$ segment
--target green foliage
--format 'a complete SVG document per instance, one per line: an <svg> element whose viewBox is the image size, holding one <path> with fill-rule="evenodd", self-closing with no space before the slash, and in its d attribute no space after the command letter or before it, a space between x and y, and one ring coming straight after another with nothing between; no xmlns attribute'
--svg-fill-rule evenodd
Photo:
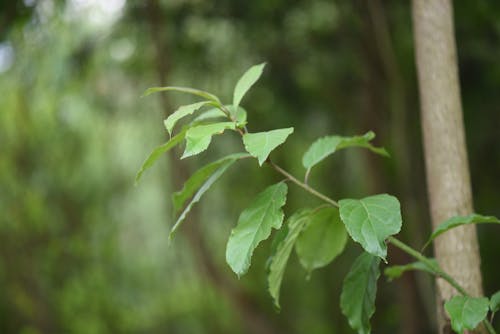
<svg viewBox="0 0 500 334"><path fill-rule="evenodd" d="M179 107L175 112L171 114L165 119L164 123L165 127L170 135L171 135L174 127L178 120L182 119L184 117L192 114L207 104L207 102L203 101L204 102L193 103L195 104L186 105Z"/></svg>
<svg viewBox="0 0 500 334"><path fill-rule="evenodd" d="M487 298L482 298L463 296L454 296L448 301L444 305L446 311L450 317L453 330L461 334L466 330L472 330L476 328L478 324L486 318L489 306L489 302Z"/></svg>
<svg viewBox="0 0 500 334"><path fill-rule="evenodd" d="M500 291L498 291L492 295L490 299L490 303L489 305L491 312L495 313L500 310Z"/></svg>
<svg viewBox="0 0 500 334"><path fill-rule="evenodd" d="M283 128L285 129L280 129L257 133L247 133L243 135L243 141L246 149L250 154L258 159L259 165L262 165L267 159L270 153L278 146L284 143L287 138L294 130L293 128Z"/></svg>
<svg viewBox="0 0 500 334"><path fill-rule="evenodd" d="M240 276L246 273L250 265L253 252L259 243L269 237L272 229L279 229L282 224L284 216L282 208L286 201L287 189L286 183L281 182L267 188L256 197L249 207L242 212L238 220L237 226L233 229L229 238L226 251L226 261L237 275Z"/></svg>
<svg viewBox="0 0 500 334"><path fill-rule="evenodd" d="M210 93L201 90L185 87L181 87L170 86L166 87L153 87L148 89L143 93L142 97L145 97L154 93L168 91L172 91L194 95L205 99L212 102L216 105L220 105L220 101L218 97Z"/></svg>
<svg viewBox="0 0 500 334"><path fill-rule="evenodd" d="M377 289L377 281L380 275L379 267L380 259L364 251L355 261L345 279L343 284L340 303L342 311L347 318L351 327L356 330L358 334L366 334L370 333L371 328L369 320L375 311L375 301Z"/></svg>
<svg viewBox="0 0 500 334"><path fill-rule="evenodd" d="M188 129L186 133L186 145L185 150L181 158L182 159L198 154L206 150L210 144L212 139L212 135L221 134L225 131L223 130L229 129L234 130L236 125L232 122L222 122L211 124L194 126Z"/></svg>
<svg viewBox="0 0 500 334"><path fill-rule="evenodd" d="M237 109L242 99L249 89L255 84L262 74L266 63L261 63L263 64L256 65L247 70L239 80L236 85L233 94L233 104Z"/></svg>
<svg viewBox="0 0 500 334"><path fill-rule="evenodd" d="M366 251L385 260L387 253L387 247L384 241L390 236L396 234L400 231L402 223L399 201L395 197L385 194L381 194L364 198L360 200L352 199L343 199L339 201L341 219L344 223L349 234L353 240L361 244Z"/></svg>
<svg viewBox="0 0 500 334"><path fill-rule="evenodd" d="M438 264L435 259L429 259L433 264L432 268L426 264L420 261L415 262L403 265L398 265L385 268L384 273L388 278L390 282L391 281L398 278L407 271L416 270L423 271L432 274L436 274L439 270Z"/></svg>

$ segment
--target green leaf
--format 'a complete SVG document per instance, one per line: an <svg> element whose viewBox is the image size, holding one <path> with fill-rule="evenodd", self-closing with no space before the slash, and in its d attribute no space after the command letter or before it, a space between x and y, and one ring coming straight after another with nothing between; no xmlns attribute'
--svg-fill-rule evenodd
<svg viewBox="0 0 500 334"><path fill-rule="evenodd" d="M424 248L428 246L436 237L449 230L456 227L469 224L487 223L491 223L500 224L500 220L493 216L484 216L476 213L466 216L456 216L448 219L439 225L432 234L429 239L426 243Z"/></svg>
<svg viewBox="0 0 500 334"><path fill-rule="evenodd" d="M240 276L246 273L250 265L252 255L254 250L260 242L268 238L271 233L272 228L278 229L281 227L284 215L281 207L286 203L287 187L286 183L281 182L267 188L257 196L249 207L242 212L238 220L237 226L233 229L229 238L226 250L226 261L237 275Z"/></svg>
<svg viewBox="0 0 500 334"><path fill-rule="evenodd" d="M331 207L326 207L316 211L310 215L310 219L308 223L302 231L295 245L295 249L301 264L309 273L313 270L325 266L335 259L343 250L347 241L347 234L345 228L340 219L338 209Z"/></svg>
<svg viewBox="0 0 500 334"><path fill-rule="evenodd" d="M223 118L227 118L226 114L218 108L212 108L203 112L197 117L193 121L193 123L207 120L212 119ZM236 120L238 126L242 124L246 124L247 118L247 112L242 106L238 107L237 111L234 110L234 106L230 105L225 105L226 109L228 109L232 117L232 118Z"/></svg>
<svg viewBox="0 0 500 334"><path fill-rule="evenodd" d="M220 101L217 96L214 95L210 93L200 90L187 87L166 86L168 87L156 87L148 88L141 97L145 97L149 95L157 92L170 91L185 93L201 97L209 101L213 101L216 105L220 104Z"/></svg>
<svg viewBox="0 0 500 334"><path fill-rule="evenodd" d="M263 72L265 66L265 62L261 64L253 66L244 73L237 83L234 90L233 97L233 106L238 107L243 97L246 93L255 83L259 79Z"/></svg>
<svg viewBox="0 0 500 334"><path fill-rule="evenodd" d="M206 165L195 172L184 184L183 188L178 192L174 193L172 197L173 205L173 211L178 212L193 195L206 181L209 178L219 169L227 164L231 164L235 161L250 156L245 153L237 153L225 157Z"/></svg>
<svg viewBox="0 0 500 334"><path fill-rule="evenodd" d="M286 226L288 226L288 232L282 241L278 245L275 253L273 257L269 268L268 281L269 291L274 300L276 308L280 308L279 301L279 293L284 272L291 252L299 234L304 226L309 221L311 210L301 210L290 217Z"/></svg>
<svg viewBox="0 0 500 334"><path fill-rule="evenodd" d="M439 271L439 265L435 259L430 259L432 266L428 266L428 265L424 263L419 261L411 263L404 265L397 265L388 267L384 270L384 274L388 277L389 281L399 278L401 275L407 271L413 270L417 270L426 272L432 274L434 274Z"/></svg>
<svg viewBox="0 0 500 334"><path fill-rule="evenodd" d="M375 135L371 130L365 134L361 136L344 137L342 136L329 136L318 139L311 145L304 155L302 161L304 167L309 170L314 166L330 155L341 149L349 147L361 147L366 148L377 154L385 156L390 156L384 148L375 147L368 142L375 138Z"/></svg>
<svg viewBox="0 0 500 334"><path fill-rule="evenodd" d="M491 296L490 301L490 308L493 313L494 313L500 310L500 291L497 292Z"/></svg>
<svg viewBox="0 0 500 334"><path fill-rule="evenodd" d="M184 204L189 197L194 193L194 195L176 221L170 233L170 239L183 221L184 221L194 204L198 202L204 194L234 162L246 156L246 154L233 154L217 161L203 168L193 175L185 184L183 190L176 194L178 199L174 199L174 208L177 205Z"/></svg>
<svg viewBox="0 0 500 334"><path fill-rule="evenodd" d="M489 306L489 302L487 298L481 297L481 298L462 296L455 296L445 303L445 309L450 317L453 330L459 333L462 333L466 330L472 330L476 328L478 324L486 318Z"/></svg>
<svg viewBox="0 0 500 334"><path fill-rule="evenodd" d="M250 154L258 159L260 166L264 163L271 152L273 150L278 146L285 142L285 141L290 134L295 130L291 127L292 128L287 128L268 131L269 132L252 133L248 133L243 136L243 141L246 149Z"/></svg>
<svg viewBox="0 0 500 334"><path fill-rule="evenodd" d="M203 101L204 102L193 103L195 104L185 105L180 107L173 113L168 116L164 121L164 123L165 127L170 135L172 134L172 131L177 121L184 117L193 113L207 104L207 102Z"/></svg>
<svg viewBox="0 0 500 334"><path fill-rule="evenodd" d="M140 169L136 174L135 183L137 184L142 176L143 173L148 169L153 166L160 156L168 151L180 143L184 139L186 132L185 128L184 130L175 136L165 143L155 148L146 159L143 163Z"/></svg>
<svg viewBox="0 0 500 334"><path fill-rule="evenodd" d="M377 289L377 281L380 275L379 268L380 259L364 251L355 261L345 279L343 284L340 303L342 312L347 318L351 327L359 334L369 334L371 329L369 321L375 310L375 301Z"/></svg>
<svg viewBox="0 0 500 334"><path fill-rule="evenodd" d="M387 247L385 243L386 238L399 232L401 228L402 221L399 202L396 197L385 194L380 194L360 199L343 199L339 201L340 213L341 218L344 223L349 234L353 240L361 244L366 251L385 260L387 253Z"/></svg>
<svg viewBox="0 0 500 334"><path fill-rule="evenodd" d="M181 159L196 155L206 150L211 142L212 136L218 134L222 134L225 129L235 129L235 123L231 122L222 122L211 124L194 126L188 129L186 133L186 147Z"/></svg>

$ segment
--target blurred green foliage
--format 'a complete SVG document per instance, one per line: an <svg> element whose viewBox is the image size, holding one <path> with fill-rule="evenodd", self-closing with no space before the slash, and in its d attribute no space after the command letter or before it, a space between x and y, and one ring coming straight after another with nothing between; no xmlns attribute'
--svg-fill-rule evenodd
<svg viewBox="0 0 500 334"><path fill-rule="evenodd" d="M138 98L146 88L166 84L196 87L214 92L229 103L235 81L251 63L268 62L264 76L243 101L252 132L293 126L296 130L283 148L272 154L274 159L297 175L302 175L301 156L311 142L319 136L330 134L351 135L373 130L377 133L376 144L387 147L393 158L385 159L356 150L343 152L312 171L309 182L334 198L351 197L386 191L400 197L404 212L403 238L420 247L429 230L420 134L409 3L396 1L217 1L183 0L169 1L24 1L0 3L0 280L0 333L351 333L338 308L340 283L359 250L353 243L330 267L315 272L309 281L293 255L284 278L281 296L282 313L276 313L266 290L265 264L268 244L256 252L248 275L238 281L224 262L225 241L240 212L259 191L281 178L268 169L259 170L256 164L240 163L218 182L169 246L168 231L173 222L169 197L194 169L229 152L242 151L236 137L215 138L208 152L177 165L167 158L144 175L140 185L133 187L135 173L151 149L167 139L161 120L179 104L195 101L180 95ZM466 126L476 212L500 216L500 148L497 132L500 121L500 64L500 3L483 0L472 2L455 2L455 18ZM408 275L394 285L380 282L377 312L371 327L377 332L433 333L433 290L424 277ZM498 262L500 232L493 226L479 226L485 293L492 294L500 281ZM288 215L296 208L317 203L315 199L290 186ZM393 248L388 253L395 263L409 262Z"/></svg>

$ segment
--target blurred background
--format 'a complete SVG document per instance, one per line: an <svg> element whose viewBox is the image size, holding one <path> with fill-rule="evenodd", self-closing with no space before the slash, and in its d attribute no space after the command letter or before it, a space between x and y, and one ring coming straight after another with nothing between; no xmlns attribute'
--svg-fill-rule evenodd
<svg viewBox="0 0 500 334"><path fill-rule="evenodd" d="M328 267L314 272L310 280L292 255L281 290L282 311L277 313L267 292L265 263L269 250L269 241L257 250L250 272L238 280L225 263L225 243L240 213L260 190L281 178L268 168L259 169L254 161L240 162L208 192L171 244L167 235L172 222L170 196L195 169L224 155L244 149L235 134L216 137L207 153L179 162L179 151L164 157L144 175L140 184L134 187L134 175L149 152L168 138L161 121L180 104L195 101L177 93L139 98L147 87L163 85L191 86L212 92L229 102L237 78L251 65L267 61L264 76L241 103L249 112L249 129L254 132L292 126L296 129L285 145L273 153L273 160L302 178L301 156L313 140L325 134L353 135L372 130L377 133L376 144L387 147L392 156L389 160L357 149L342 151L312 172L310 183L333 198L359 197L383 191L396 195L402 203L404 227L400 238L419 249L430 231L421 143L418 98L414 61L410 2L406 1L260 0L247 1L163 0L1 0L0 13L0 333L352 333L338 306L342 281L360 247L350 242L346 251ZM476 212L500 216L500 9L500 1L455 1L455 21L467 138ZM426 276L408 274L394 283L380 279L377 309L371 325L375 333L434 333L433 284ZM485 292L490 295L500 288L500 228L493 226L479 226ZM286 212L290 214L300 207L319 204L316 199L291 186ZM394 249L389 249L389 260L395 264L411 260Z"/></svg>

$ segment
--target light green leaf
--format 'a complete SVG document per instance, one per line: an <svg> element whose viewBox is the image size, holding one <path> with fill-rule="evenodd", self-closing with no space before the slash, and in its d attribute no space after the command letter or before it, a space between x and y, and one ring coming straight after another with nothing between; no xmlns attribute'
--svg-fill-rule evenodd
<svg viewBox="0 0 500 334"><path fill-rule="evenodd" d="M476 328L478 324L486 318L489 307L489 303L488 299L483 297L481 298L462 296L455 296L446 302L444 306L447 313L450 317L453 330L458 333L462 333L466 330L472 330Z"/></svg>
<svg viewBox="0 0 500 334"><path fill-rule="evenodd" d="M254 250L260 242L268 238L271 233L272 228L278 229L281 227L284 215L281 208L286 202L287 187L286 183L281 182L267 188L257 196L249 207L242 212L238 220L237 226L233 229L229 238L226 250L226 261L237 275L240 276L246 273L250 265L252 255Z"/></svg>
<svg viewBox="0 0 500 334"><path fill-rule="evenodd" d="M170 239L183 221L184 221L194 204L198 202L204 194L234 162L246 156L246 154L233 154L217 161L203 168L193 175L186 183L183 189L178 193L176 193L178 199L174 199L174 206L177 207L182 203L183 205L190 196L194 193L194 195L176 221L170 233Z"/></svg>
<svg viewBox="0 0 500 334"><path fill-rule="evenodd" d="M248 133L243 136L243 141L246 149L250 154L258 159L260 165L262 165L266 160L269 154L278 146L285 142L285 141L290 134L295 130L291 127L292 128L287 128L268 131L269 132L252 133Z"/></svg>
<svg viewBox="0 0 500 334"><path fill-rule="evenodd" d="M185 105L180 107L174 112L167 117L164 121L164 123L165 127L170 135L172 134L172 131L177 121L186 116L192 114L207 104L207 102L203 101L204 102L193 103L195 104Z"/></svg>
<svg viewBox="0 0 500 334"><path fill-rule="evenodd" d="M218 134L222 134L225 129L235 129L235 123L231 122L222 122L211 124L194 126L188 129L186 133L186 147L181 159L196 155L206 150L211 142L212 136Z"/></svg>
<svg viewBox="0 0 500 334"><path fill-rule="evenodd" d="M493 216L484 216L476 213L466 216L456 216L448 219L439 225L432 234L429 239L426 243L424 248L428 246L436 237L449 230L456 227L469 224L487 223L491 223L500 224L500 220Z"/></svg>
<svg viewBox="0 0 500 334"><path fill-rule="evenodd" d="M347 234L345 228L340 219L338 209L331 207L326 207L313 212L310 216L309 222L302 231L295 245L295 249L299 258L301 264L309 273L313 270L325 266L335 259L343 250L347 241Z"/></svg>
<svg viewBox="0 0 500 334"><path fill-rule="evenodd" d="M212 108L203 112L197 117L193 121L193 123L212 119L223 118L227 118L226 114L218 108ZM246 124L247 118L247 114L246 110L242 107L238 107L237 111L235 113L233 105L225 105L226 109L228 109L232 117L232 118L236 120L238 126L242 124Z"/></svg>
<svg viewBox="0 0 500 334"><path fill-rule="evenodd" d="M497 292L491 296L490 301L490 310L494 313L500 310L500 291Z"/></svg>
<svg viewBox="0 0 500 334"><path fill-rule="evenodd" d="M377 289L377 281L380 275L379 268L380 259L364 251L355 261L345 279L343 284L340 303L342 312L347 318L350 325L359 334L366 334L370 333L371 328L369 320L375 311L375 301Z"/></svg>
<svg viewBox="0 0 500 334"><path fill-rule="evenodd" d="M153 166L153 164L157 161L160 156L168 151L180 143L185 137L186 129L184 130L172 138L164 144L161 145L154 149L143 163L140 169L136 174L135 183L138 183L143 173L148 169Z"/></svg>
<svg viewBox="0 0 500 334"><path fill-rule="evenodd" d="M388 277L389 281L399 278L401 275L407 271L414 270L418 270L426 272L432 274L439 272L439 265L435 259L430 259L432 263L432 266L428 266L428 265L424 263L419 261L411 263L404 265L397 265L388 267L384 270L384 274Z"/></svg>
<svg viewBox="0 0 500 334"><path fill-rule="evenodd" d="M279 294L283 276L289 257L298 236L305 224L309 221L311 210L301 210L290 217L286 226L288 226L288 231L285 237L278 245L274 254L269 268L268 281L269 291L274 300L276 308L280 308L279 301Z"/></svg>
<svg viewBox="0 0 500 334"><path fill-rule="evenodd" d="M399 202L396 197L385 194L380 194L360 199L343 199L339 201L340 213L341 218L349 234L353 240L361 244L366 251L385 260L387 253L387 247L385 243L386 238L399 232L401 228L402 221Z"/></svg>
<svg viewBox="0 0 500 334"><path fill-rule="evenodd" d="M141 97L145 97L149 95L157 92L170 91L185 93L201 97L206 99L206 100L214 102L216 105L220 104L220 101L217 96L214 95L210 93L200 90L187 87L166 86L168 87L156 87L148 88Z"/></svg>
<svg viewBox="0 0 500 334"><path fill-rule="evenodd" d="M172 197L173 205L173 211L178 212L185 204L188 199L192 197L195 192L205 183L207 179L213 175L219 169L227 164L231 164L235 161L250 156L245 153L237 153L225 157L206 165L195 172L184 184L183 188L178 192L174 193Z"/></svg>
<svg viewBox="0 0 500 334"><path fill-rule="evenodd" d="M372 131L370 131L361 136L344 137L342 136L329 136L318 139L311 145L304 155L302 161L304 167L309 170L314 166L330 155L341 149L349 147L361 147L366 148L375 153L385 156L390 156L384 148L375 147L369 142L376 137Z"/></svg>
<svg viewBox="0 0 500 334"><path fill-rule="evenodd" d="M262 74L263 70L265 66L265 63L253 66L244 73L237 83L234 90L233 97L233 106L238 107L243 97L247 92L255 83L259 79Z"/></svg>

